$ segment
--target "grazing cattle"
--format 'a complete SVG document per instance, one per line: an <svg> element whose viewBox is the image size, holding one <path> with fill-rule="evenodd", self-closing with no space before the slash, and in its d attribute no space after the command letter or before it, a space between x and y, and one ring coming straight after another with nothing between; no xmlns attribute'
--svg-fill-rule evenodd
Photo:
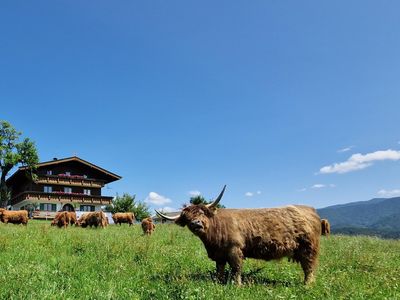
<svg viewBox="0 0 400 300"><path fill-rule="evenodd" d="M58 212L55 217L51 223L52 226L56 226L60 228L62 227L66 228L69 225L70 221L70 216L68 212L66 211L61 211L63 212Z"/></svg>
<svg viewBox="0 0 400 300"><path fill-rule="evenodd" d="M153 218L149 217L145 219L143 219L141 224L144 236L145 235L151 235L154 230L155 230L155 226L152 221L152 219Z"/></svg>
<svg viewBox="0 0 400 300"><path fill-rule="evenodd" d="M69 216L70 221L70 225L75 225L77 223L77 219L76 212L72 211L67 211L67 212Z"/></svg>
<svg viewBox="0 0 400 300"><path fill-rule="evenodd" d="M321 231L322 235L329 236L330 234L330 224L327 219L321 219Z"/></svg>
<svg viewBox="0 0 400 300"><path fill-rule="evenodd" d="M103 228L107 226L107 220L105 214L101 211L97 211L99 212L89 212L81 216L78 221L78 225L84 228L91 226L89 227L95 226L96 228L99 226Z"/></svg>
<svg viewBox="0 0 400 300"><path fill-rule="evenodd" d="M224 270L227 262L231 268L231 277L236 284L241 285L241 271L244 258L252 258L268 260L277 259L287 256L300 263L304 273L304 283L311 283L314 279L314 274L318 260L321 229L320 219L314 208L306 206L294 205L278 208L252 209L216 209L217 205L221 199L225 190L225 186L217 199L212 203L207 205L191 205L183 209L179 216L168 217L156 211L161 217L175 221L176 225L187 226L197 236L201 239L207 251L209 258L216 262L217 278L220 282L224 281Z"/></svg>
<svg viewBox="0 0 400 300"><path fill-rule="evenodd" d="M29 219L28 216L28 212L25 210L12 211L6 210L2 208L1 210L0 208L0 221L7 224L7 223L20 224L27 225Z"/></svg>
<svg viewBox="0 0 400 300"><path fill-rule="evenodd" d="M76 214L75 212L65 211L59 211L61 212L57 212L52 222L51 221L51 226L58 226L59 228L63 227L65 228L70 224L72 225L77 223L77 219Z"/></svg>
<svg viewBox="0 0 400 300"><path fill-rule="evenodd" d="M132 225L133 225L135 218L134 214L131 212L127 212L125 213L116 213L112 215L113 220L115 224L119 224L120 225L123 223L128 223L130 227Z"/></svg>
<svg viewBox="0 0 400 300"><path fill-rule="evenodd" d="M85 221L88 214L89 213L85 213L81 215L77 221L75 225L77 226L81 226L82 223L86 224Z"/></svg>

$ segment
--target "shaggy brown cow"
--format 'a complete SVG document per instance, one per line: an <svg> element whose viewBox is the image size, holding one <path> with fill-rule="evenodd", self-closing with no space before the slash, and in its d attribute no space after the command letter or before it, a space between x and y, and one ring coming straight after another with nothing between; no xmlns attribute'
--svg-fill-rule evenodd
<svg viewBox="0 0 400 300"><path fill-rule="evenodd" d="M212 203L207 205L192 205L184 208L180 215L173 217L167 217L156 211L161 217L175 221L179 226L186 226L201 239L207 251L209 257L216 262L217 278L221 283L224 279L224 269L227 262L231 268L231 276L234 282L240 285L242 263L244 258L252 258L268 260L277 259L287 256L300 263L304 273L304 280L306 284L314 281L314 272L316 268L319 251L321 228L320 219L314 208L296 205L279 208L249 209L216 209L216 206L221 199L225 190L225 186L217 199Z"/></svg>
<svg viewBox="0 0 400 300"><path fill-rule="evenodd" d="M53 220L50 224L52 226L56 226L60 228L62 227L66 228L70 223L72 225L77 223L76 217L76 213L73 211L59 211L61 212L57 212Z"/></svg>
<svg viewBox="0 0 400 300"><path fill-rule="evenodd" d="M75 225L77 223L77 219L76 212L72 211L68 211L67 213L68 213L70 221L70 225Z"/></svg>
<svg viewBox="0 0 400 300"><path fill-rule="evenodd" d="M152 219L153 218L149 217L145 219L143 219L141 224L144 236L145 235L151 235L154 230L155 230L155 226L152 221Z"/></svg>
<svg viewBox="0 0 400 300"><path fill-rule="evenodd" d="M133 213L131 212L127 212L125 213L116 213L112 215L113 220L115 224L119 224L120 225L123 223L128 223L130 227L132 225L133 225L135 218Z"/></svg>
<svg viewBox="0 0 400 300"><path fill-rule="evenodd" d="M66 228L69 224L71 220L71 218L69 212L65 211L61 211L63 212L58 212L55 217L51 223L52 226L56 226L60 228L62 227Z"/></svg>
<svg viewBox="0 0 400 300"><path fill-rule="evenodd" d="M84 228L88 226L92 227L93 226L97 227L99 226L103 228L107 226L107 222L105 214L101 211L97 211L99 212L89 212L81 216L78 221L78 225Z"/></svg>
<svg viewBox="0 0 400 300"><path fill-rule="evenodd" d="M28 216L28 212L25 210L12 211L6 210L2 208L1 210L0 208L0 221L7 224L7 223L20 224L27 225L29 219Z"/></svg>
<svg viewBox="0 0 400 300"><path fill-rule="evenodd" d="M321 231L322 235L329 236L330 234L330 224L327 219L321 219Z"/></svg>
<svg viewBox="0 0 400 300"><path fill-rule="evenodd" d="M57 212L52 222L51 221L51 226L58 226L59 228L63 227L65 228L70 224L72 225L77 223L77 219L76 214L75 212L67 211L59 211L61 212Z"/></svg>
<svg viewBox="0 0 400 300"><path fill-rule="evenodd" d="M81 225L85 220L88 214L89 213L85 213L81 215L77 221L75 225L77 226L81 226Z"/></svg>

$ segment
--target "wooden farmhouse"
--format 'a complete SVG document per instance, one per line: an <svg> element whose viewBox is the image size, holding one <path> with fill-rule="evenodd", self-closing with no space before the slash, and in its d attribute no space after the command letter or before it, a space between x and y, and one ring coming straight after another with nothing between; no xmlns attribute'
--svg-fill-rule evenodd
<svg viewBox="0 0 400 300"><path fill-rule="evenodd" d="M54 218L57 211L65 210L68 211L96 211L100 210L102 206L110 204L114 197L102 196L102 188L109 183L121 179L121 176L115 174L78 157L74 156L69 158L57 159L55 158L51 161L39 163L35 172L37 176L35 182L27 176L25 167L21 167L11 176L7 180L7 185L11 190L11 210L26 209L28 204L34 204L36 208L33 214L33 218Z"/></svg>

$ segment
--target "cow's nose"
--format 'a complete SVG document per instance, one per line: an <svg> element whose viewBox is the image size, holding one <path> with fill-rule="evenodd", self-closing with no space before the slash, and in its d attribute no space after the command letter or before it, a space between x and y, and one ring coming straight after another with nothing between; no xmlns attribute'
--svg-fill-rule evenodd
<svg viewBox="0 0 400 300"><path fill-rule="evenodd" d="M193 220L192 222L191 220L191 225L194 227L203 227L202 224L203 223L199 220Z"/></svg>

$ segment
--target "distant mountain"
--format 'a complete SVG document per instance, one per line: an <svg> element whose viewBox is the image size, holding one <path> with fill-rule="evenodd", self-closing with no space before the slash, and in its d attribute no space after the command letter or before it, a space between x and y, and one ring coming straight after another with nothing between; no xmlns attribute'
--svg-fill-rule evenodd
<svg viewBox="0 0 400 300"><path fill-rule="evenodd" d="M396 197L394 198L377 198L366 201L362 201L326 207L327 208L317 209L320 216L329 220L333 233L364 234L379 235L385 237L389 237L400 238L400 197Z"/></svg>

